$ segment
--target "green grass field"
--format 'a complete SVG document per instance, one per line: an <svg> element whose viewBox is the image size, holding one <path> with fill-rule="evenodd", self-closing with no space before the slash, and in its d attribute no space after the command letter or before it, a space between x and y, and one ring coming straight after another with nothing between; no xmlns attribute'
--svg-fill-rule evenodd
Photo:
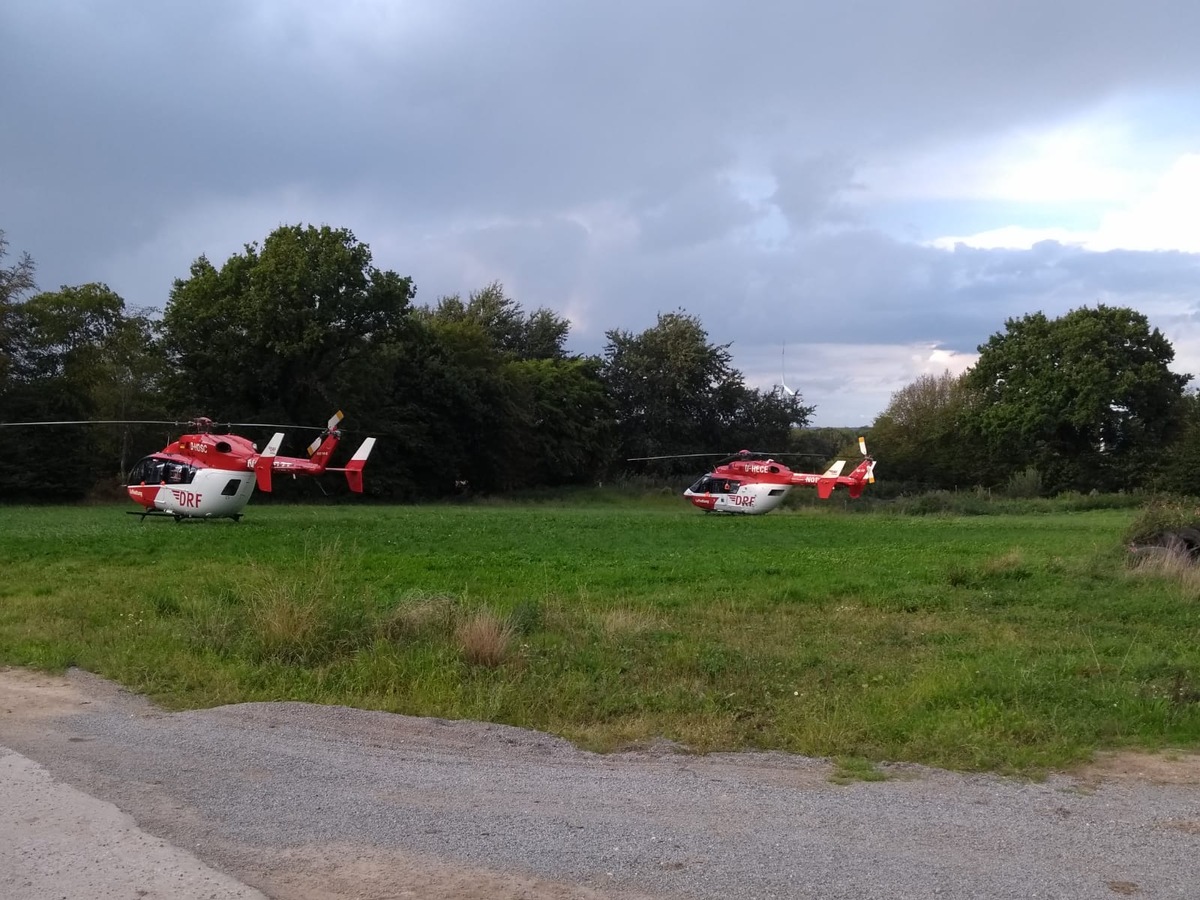
<svg viewBox="0 0 1200 900"><path fill-rule="evenodd" d="M490 720L555 732L586 747L611 750L669 738L697 751L761 748L848 759L913 761L959 769L1031 773L1078 763L1100 748L1200 748L1200 600L1193 582L1129 571L1120 540L1136 509L981 516L850 514L829 506L750 518L705 516L675 500L616 504L594 501L571 504L295 507L251 505L243 523L138 521L121 507L0 509L0 663L60 670L72 664L116 680L173 709L254 700L307 700L442 717Z"/></svg>

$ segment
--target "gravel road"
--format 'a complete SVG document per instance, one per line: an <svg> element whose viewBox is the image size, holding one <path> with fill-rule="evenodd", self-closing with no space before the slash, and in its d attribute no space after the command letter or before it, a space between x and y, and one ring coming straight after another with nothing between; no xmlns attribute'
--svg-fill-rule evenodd
<svg viewBox="0 0 1200 900"><path fill-rule="evenodd" d="M75 670L64 678L0 670L0 743L46 768L52 777L113 805L143 829L273 898L521 898L525 900L671 898L819 898L823 900L885 898L1200 898L1200 757L1109 757L1084 773L1056 776L1039 783L906 766L888 767L890 781L835 785L827 762L772 753L691 756L670 749L610 755L589 754L544 734L504 726L437 720L295 703L257 703L169 714L103 680Z"/></svg>

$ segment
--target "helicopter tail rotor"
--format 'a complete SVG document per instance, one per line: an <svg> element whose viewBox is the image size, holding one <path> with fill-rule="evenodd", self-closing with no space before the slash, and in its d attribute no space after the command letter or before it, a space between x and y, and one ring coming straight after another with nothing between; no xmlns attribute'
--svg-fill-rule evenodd
<svg viewBox="0 0 1200 900"><path fill-rule="evenodd" d="M318 453L321 449L323 444L328 438L332 437L336 438L340 436L338 432L338 426L344 417L342 411L338 410L329 419L323 433L312 441L307 449L307 455L311 458L316 458ZM331 446L328 452L332 452L333 447ZM336 439L333 445L336 446Z"/></svg>
<svg viewBox="0 0 1200 900"><path fill-rule="evenodd" d="M860 451L864 458L845 481L851 498L858 498L862 493L866 485L874 483L874 476L875 460L867 452L865 438L860 436L858 440Z"/></svg>
<svg viewBox="0 0 1200 900"><path fill-rule="evenodd" d="M858 441L860 451L867 464L864 475L864 479L867 483L874 484L874 473L875 461L868 453L864 436L859 436Z"/></svg>

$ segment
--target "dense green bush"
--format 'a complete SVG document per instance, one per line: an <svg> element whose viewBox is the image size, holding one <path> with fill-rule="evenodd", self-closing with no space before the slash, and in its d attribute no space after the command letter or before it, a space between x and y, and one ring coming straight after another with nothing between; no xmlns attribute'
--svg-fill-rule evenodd
<svg viewBox="0 0 1200 900"><path fill-rule="evenodd" d="M1136 544L1154 540L1165 532L1188 528L1200 528L1200 498L1172 495L1160 495L1151 499L1126 530L1124 537L1125 543Z"/></svg>

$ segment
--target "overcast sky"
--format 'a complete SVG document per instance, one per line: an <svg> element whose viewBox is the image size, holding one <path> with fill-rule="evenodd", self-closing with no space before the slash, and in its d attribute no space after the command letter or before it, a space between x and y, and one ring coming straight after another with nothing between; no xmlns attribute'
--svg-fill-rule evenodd
<svg viewBox="0 0 1200 900"><path fill-rule="evenodd" d="M608 329L643 330L661 313L682 308L698 316L752 384L767 387L783 379L816 406L816 425L868 425L893 393L923 372L961 371L1008 317L1103 303L1136 307L1173 341L1179 371L1200 373L1200 5L1193 0L1106 0L763 0L756 2L581 0L225 0L221 2L6 0L0 9L0 222L14 252L32 254L42 290L102 280L134 307L164 307L173 281L202 253L218 264L283 223L346 226L372 248L376 265L413 277L421 304L498 281L529 311L546 306L571 319L571 351L599 352Z"/></svg>

